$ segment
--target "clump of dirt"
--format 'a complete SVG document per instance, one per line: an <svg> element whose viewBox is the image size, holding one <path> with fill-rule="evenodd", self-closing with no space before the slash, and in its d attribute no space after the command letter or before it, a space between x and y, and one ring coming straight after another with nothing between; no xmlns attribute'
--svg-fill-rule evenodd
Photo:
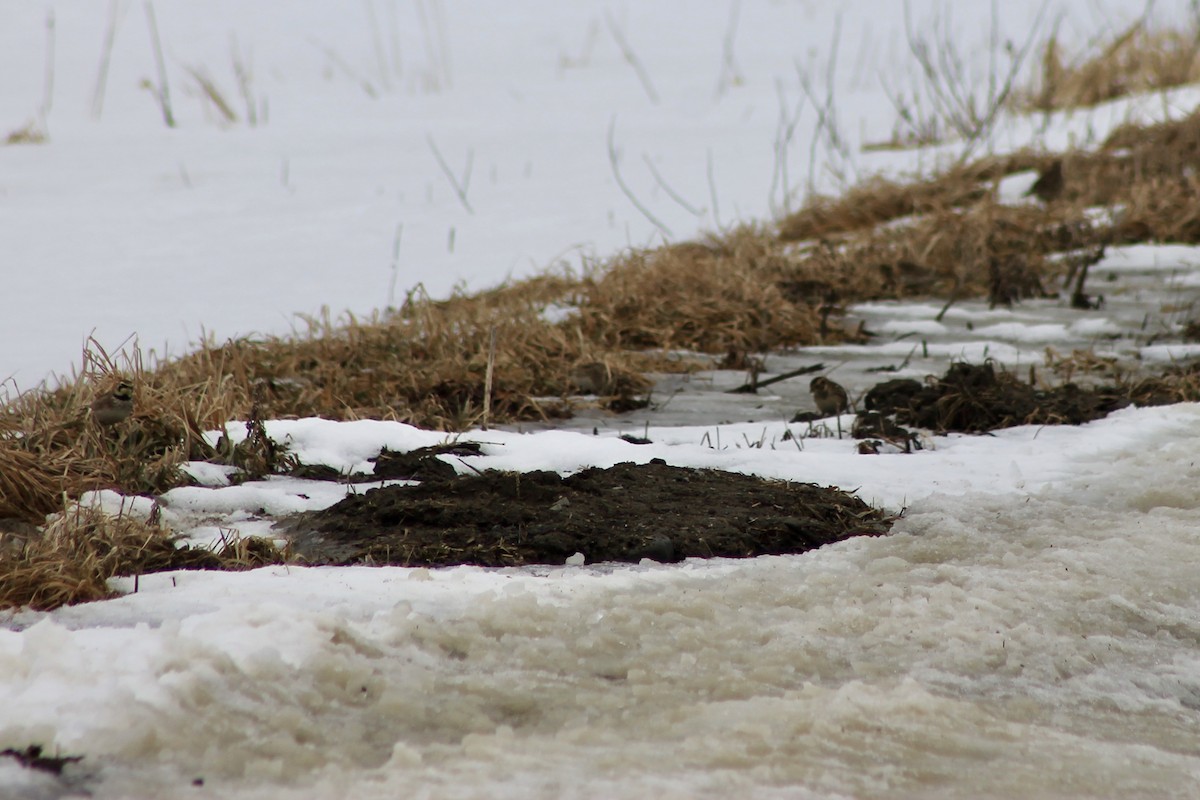
<svg viewBox="0 0 1200 800"><path fill-rule="evenodd" d="M0 751L0 758L11 758L26 768L51 773L57 775L61 774L66 766L83 760L83 756L53 756L45 755L42 746L34 744L20 750L9 748Z"/></svg>
<svg viewBox="0 0 1200 800"><path fill-rule="evenodd" d="M481 455L481 446L473 441L425 447L406 452L392 451L384 448L376 458L370 460L374 463L374 476L367 479L400 479L426 482L453 479L457 474L452 465L437 456L443 455L460 456Z"/></svg>
<svg viewBox="0 0 1200 800"><path fill-rule="evenodd" d="M329 509L298 516L284 526L295 553L310 563L341 565L367 563L410 566L563 564L569 557L582 552L587 562L637 562L644 558L670 563L690 557L750 557L768 554L798 553L854 536L886 534L894 520L846 492L810 484L777 482L734 473L673 467L658 459L643 465L625 463L609 468L591 468L567 477L544 471L526 473L490 472L409 486L384 487L349 497Z"/></svg>
<svg viewBox="0 0 1200 800"><path fill-rule="evenodd" d="M1160 380L1130 386L1083 387L1071 382L1053 388L1038 388L1007 372L996 370L991 362L977 365L953 363L942 377L929 379L923 384L913 379L895 379L876 385L865 396L866 415L894 415L896 423L924 428L938 433L951 432L979 433L1024 424L1079 424L1101 418L1134 402L1146 405L1176 402L1179 392L1166 391Z"/></svg>

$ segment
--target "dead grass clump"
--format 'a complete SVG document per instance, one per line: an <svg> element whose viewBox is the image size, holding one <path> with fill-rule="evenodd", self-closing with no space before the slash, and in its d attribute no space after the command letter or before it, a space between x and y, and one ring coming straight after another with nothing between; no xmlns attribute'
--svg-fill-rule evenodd
<svg viewBox="0 0 1200 800"><path fill-rule="evenodd" d="M1066 358L1048 350L1047 363L1059 376L1061 382L1052 386L1036 383L1031 370L1029 383L1010 372L997 369L990 361L980 364L954 363L943 376L927 378L924 384L910 379L896 379L876 386L866 396L867 414L894 414L896 423L924 428L940 433L957 432L980 433L1018 425L1083 424L1130 405L1153 406L1200 400L1200 364L1172 367L1158 375L1133 378L1116 370L1115 365L1102 358L1078 351ZM1085 384L1070 382L1076 373L1089 378Z"/></svg>
<svg viewBox="0 0 1200 800"><path fill-rule="evenodd" d="M1084 246L1094 237L1086 221L1038 207L1010 207L986 200L964 209L951 209L921 217L904 226L880 227L812 250L797 264L798 274L838 276L841 280L839 297L842 301L923 296L960 297L987 294L994 304L1010 304L1020 299L1044 296L1043 281L1061 271L1062 266L1047 259L1048 254Z"/></svg>
<svg viewBox="0 0 1200 800"><path fill-rule="evenodd" d="M985 158L909 184L873 178L836 201L818 197L779 223L778 236L782 241L816 240L820 243L791 252L792 274L782 280L788 298L822 296L827 305L862 299L926 296L956 297L986 294L993 305L1008 305L1026 298L1043 296L1050 280L1061 277L1078 259L1096 261L1107 245L1152 241L1200 242L1200 111L1184 119L1150 126L1127 126L1115 131L1098 151L1060 154L1020 153L1002 158ZM1062 185L1036 205L1008 206L995 202L989 183L1014 172L1036 169L1045 173L1054 164L1060 165ZM1087 212L1089 206L1113 209L1107 221ZM1086 301L1080 285L1076 291L1078 302ZM1076 254L1067 258L1047 258L1060 253Z"/></svg>
<svg viewBox="0 0 1200 800"><path fill-rule="evenodd" d="M944 376L931 380L906 399L905 406L895 409L897 423L920 427L939 432L959 432L978 433L1025 424L1078 424L1099 418L1130 403L1119 391L1083 390L1071 383L1051 389L1038 389L1008 372L997 370L991 362L977 365L962 363L952 364Z"/></svg>
<svg viewBox="0 0 1200 800"><path fill-rule="evenodd" d="M204 436L205 427L218 427L228 409L201 388L190 385L167 387L154 380L153 373L145 369L136 355L119 364L93 342L84 355L85 369L72 380L52 389L37 389L7 400L0 411L0 517L16 517L39 525L47 514L61 507L63 495L73 499L88 491L109 487L126 494L158 494L186 481L179 468L185 461L210 459L214 453ZM91 414L91 404L123 380L134 386L134 411L129 419L103 426Z"/></svg>
<svg viewBox="0 0 1200 800"><path fill-rule="evenodd" d="M633 251L608 264L584 280L579 292L579 333L587 340L611 349L645 348L683 349L710 353L725 352L731 349L758 351L783 345L814 343L819 323L815 310L789 301L780 290L776 279L789 270L782 248L765 232L745 227L720 238L651 250Z"/></svg>
<svg viewBox="0 0 1200 800"><path fill-rule="evenodd" d="M986 158L964 165L957 165L928 179L897 181L875 176L835 198L816 196L796 212L785 217L778 225L778 236L785 241L800 241L860 230L905 217L944 212L978 203L992 194L989 182L1010 173L1035 168L1039 159L1031 153L1019 153L1002 158Z"/></svg>
<svg viewBox="0 0 1200 800"><path fill-rule="evenodd" d="M256 402L264 418L318 416L336 419L372 418L393 419L433 428L462 429L478 421L482 415L484 384L491 331L496 330L496 351L492 419L545 419L564 412L558 403L541 403L535 398L566 395L571 366L589 354L588 344L544 318L546 286L533 285L438 301L415 296L390 315L363 320L351 317L336 322L326 317L307 320L308 328L285 338L239 339L219 346L208 343L191 355L160 366L153 378L167 384L214 385L218 380L236 416L244 417Z"/></svg>
<svg viewBox="0 0 1200 800"><path fill-rule="evenodd" d="M34 119L21 128L11 131L5 138L5 145L36 144L42 144L48 141L48 136L43 125Z"/></svg>
<svg viewBox="0 0 1200 800"><path fill-rule="evenodd" d="M61 492L62 486L58 470L51 469L38 455L12 447L10 442L0 439L0 519L15 518L30 522L39 523L50 513L61 505Z"/></svg>
<svg viewBox="0 0 1200 800"><path fill-rule="evenodd" d="M1074 58L1065 57L1056 36L1051 36L1042 50L1040 80L1035 88L1015 94L1015 104L1019 109L1043 111L1093 106L1106 101L1129 95L1160 90L1200 81L1200 25L1195 19L1185 28L1152 28L1144 17L1109 40L1096 43Z"/></svg>
<svg viewBox="0 0 1200 800"><path fill-rule="evenodd" d="M280 562L283 557L274 546L260 540L231 540L218 552L176 546L167 530L154 521L142 520L127 514L109 515L97 508L73 504L53 517L41 532L22 542L0 547L0 608L19 607L47 610L64 605L103 599L114 595L106 583L111 577L185 568L238 568Z"/></svg>

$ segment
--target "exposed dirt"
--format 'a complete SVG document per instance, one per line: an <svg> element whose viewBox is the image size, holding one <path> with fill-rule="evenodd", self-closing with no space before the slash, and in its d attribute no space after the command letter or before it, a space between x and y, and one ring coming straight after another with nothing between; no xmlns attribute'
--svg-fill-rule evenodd
<svg viewBox="0 0 1200 800"><path fill-rule="evenodd" d="M9 748L0 751L0 758L10 758L16 761L26 768L51 773L57 775L61 774L66 766L81 761L83 756L50 756L44 754L42 746L38 745L30 745L20 750Z"/></svg>
<svg viewBox="0 0 1200 800"><path fill-rule="evenodd" d="M428 481L419 485L384 487L349 497L329 509L292 518L283 527L298 555L310 563L331 564L455 565L512 566L531 564L561 564L578 552L590 563L604 561L635 562L645 558L668 563L691 557L749 557L767 554L798 553L853 536L885 534L893 519L843 491L808 484L771 481L733 473L672 467L657 459L647 465L621 464L605 469L591 468L565 478L548 471L524 473L493 472Z"/></svg>
<svg viewBox="0 0 1200 800"><path fill-rule="evenodd" d="M1049 388L1037 387L1007 372L997 370L990 362L977 365L953 363L942 377L928 379L924 384L910 379L895 379L876 385L865 396L866 414L893 415L899 425L910 425L938 432L983 432L1024 424L1080 424L1101 418L1114 411L1132 404L1155 405L1181 401L1194 392L1194 375L1182 371L1135 383L1090 387L1069 383Z"/></svg>

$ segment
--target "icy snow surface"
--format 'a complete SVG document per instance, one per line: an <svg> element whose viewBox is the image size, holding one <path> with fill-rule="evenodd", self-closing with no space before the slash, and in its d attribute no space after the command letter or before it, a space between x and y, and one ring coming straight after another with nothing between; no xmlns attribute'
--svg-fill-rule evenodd
<svg viewBox="0 0 1200 800"><path fill-rule="evenodd" d="M182 572L118 581L123 598L44 613L8 613L0 630L0 746L85 756L64 784L0 758L0 797L42 800L77 790L97 798L1200 797L1200 542L1195 447L1200 405L1127 410L1080 428L1020 428L980 437L929 437L916 455L857 456L851 440L783 437L791 413L809 402L801 380L754 399L713 400L717 374L678 381L672 403L635 418L580 418L566 431L466 431L484 455L446 459L458 469L573 469L649 459L841 486L903 515L889 537L848 541L800 556L658 565L474 569L269 568L241 574ZM611 123L623 176L675 238L780 210L839 169L900 171L930 164L939 153L858 152L890 134L896 111L880 89L915 87L899 3L735 2L461 2L369 0L359 4L154 0L179 128L166 131L144 80L157 81L143 3L48 0L6 4L0 29L0 137L41 117L50 142L0 148L0 230L9 303L0 319L0 372L25 388L74 363L89 331L112 349L129 335L178 353L205 328L220 336L289 329L293 313L381 308L421 281L436 296L462 280L474 287L661 237L616 185L605 139ZM774 372L824 359L856 394L881 365L918 378L954 357L1040 365L1044 348L1096 347L1123 358L1165 361L1188 355L1187 345L1139 343L1129 332L1180 321L1158 307L1195 297L1200 258L1194 247L1114 249L1091 273L1108 300L1101 312L1076 312L1053 300L999 308L878 303L852 309L879 336L872 345L770 355ZM269 515L328 506L346 489L284 478L228 487L223 471L193 464L198 483L161 498L169 523L201 540L227 527L269 536ZM267 429L306 460L361 471L382 446L406 451L446 437L391 422L270 421ZM1049 118L1004 120L990 144L997 149L1093 141L1119 122L1190 112L1199 94L1191 89ZM854 163L834 164L827 146L811 147L817 114L798 83L797 64L823 93L838 22L837 111ZM1064 44L1125 27L1139 11L1073 0L1048 7ZM914 21L943 16L986 68L990 5L911 2ZM207 70L241 119L223 127L186 70ZM248 127L232 69L234 47L251 66L261 125ZM118 21L102 114L90 113L110 6ZM1042 3L1002 3L1002 36L1022 43ZM798 111L785 188L778 184L780 128ZM53 92L45 93L46 21L54 12ZM1000 196L1017 202L1033 175L1003 181ZM614 30L639 58L648 87L622 55ZM655 443L636 447L616 437L631 424ZM435 147L466 192L464 205L436 160ZM105 507L150 505L102 493ZM1155 14L1178 15L1186 3L1157 3ZM656 184L647 160L683 201Z"/></svg>

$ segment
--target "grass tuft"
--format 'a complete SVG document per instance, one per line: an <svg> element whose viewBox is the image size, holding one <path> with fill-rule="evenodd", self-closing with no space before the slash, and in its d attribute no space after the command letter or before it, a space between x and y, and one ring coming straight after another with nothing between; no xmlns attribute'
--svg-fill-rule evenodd
<svg viewBox="0 0 1200 800"><path fill-rule="evenodd" d="M1051 36L1042 49L1040 75L1036 86L1017 95L1014 104L1019 110L1048 112L1053 110L1088 107L1129 95L1158 91L1200 81L1200 17L1196 17L1184 28L1155 28L1143 16L1127 28L1108 39L1093 43L1073 58L1065 55L1056 35Z"/></svg>
<svg viewBox="0 0 1200 800"><path fill-rule="evenodd" d="M134 575L181 568L208 568L237 569L281 562L282 554L266 540L230 538L216 551L176 546L168 530L154 519L144 520L128 514L110 515L93 506L71 503L50 518L43 530L22 534L0 532L0 608L19 607L47 610L66 605L114 597L107 580L118 575Z"/></svg>

